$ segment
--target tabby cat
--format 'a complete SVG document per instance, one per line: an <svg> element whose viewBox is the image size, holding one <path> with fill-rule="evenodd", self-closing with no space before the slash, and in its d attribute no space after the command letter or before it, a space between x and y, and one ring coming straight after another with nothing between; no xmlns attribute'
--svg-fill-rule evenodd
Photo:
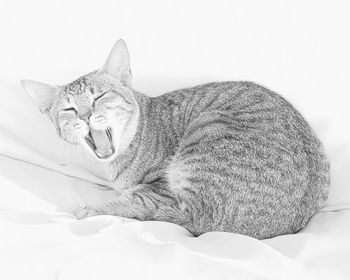
<svg viewBox="0 0 350 280"><path fill-rule="evenodd" d="M103 213L142 220L166 221L183 226L195 236L211 231L228 231L262 239L296 232L303 228L307 222L324 204L327 198L329 185L329 164L321 144L308 124L292 105L279 95L253 82L225 82L211 83L174 91L152 99L132 89L129 55L125 42L120 39L114 46L104 66L64 86L52 86L28 80L22 80L23 87L43 113L49 117L61 138L75 145L81 145L96 161L109 166L109 179L120 193L101 205L89 205L78 211L78 219Z"/></svg>

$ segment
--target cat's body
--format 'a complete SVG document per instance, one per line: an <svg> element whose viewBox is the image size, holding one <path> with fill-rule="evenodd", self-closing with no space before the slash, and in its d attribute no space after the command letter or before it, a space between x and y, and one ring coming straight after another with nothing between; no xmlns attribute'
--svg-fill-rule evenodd
<svg viewBox="0 0 350 280"><path fill-rule="evenodd" d="M156 220L177 223L196 235L211 231L226 231L244 234L261 239L299 231L322 206L327 198L329 182L329 165L320 142L304 119L285 99L265 88L250 82L227 82L206 84L191 88L178 90L155 98L151 98L132 90L128 83L120 83L120 74L116 80L106 77L104 72L92 73L55 92L60 96L71 95L75 102L77 116L61 117L57 98L51 103L49 114L61 136L69 141L62 119L71 123L79 118L79 130L85 115L80 113L87 108L97 111L104 106L87 102L78 104L78 97L86 95L86 100L92 97L85 92L112 91L124 98L111 110L124 112L112 115L112 120L123 115L124 122L120 121L120 127L102 124L103 130L112 127L113 138L103 131L88 118L96 155L110 166L109 180L114 181L116 190L122 190L120 195L105 204L86 207L77 215L81 217L99 214L110 214L143 220ZM87 134L85 125L76 138ZM119 138L115 131L123 136ZM95 86L102 82L102 86Z"/></svg>

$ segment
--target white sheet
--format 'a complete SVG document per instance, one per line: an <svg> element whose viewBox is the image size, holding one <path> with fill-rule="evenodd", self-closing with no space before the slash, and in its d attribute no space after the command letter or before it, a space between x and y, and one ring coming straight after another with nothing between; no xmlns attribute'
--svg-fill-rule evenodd
<svg viewBox="0 0 350 280"><path fill-rule="evenodd" d="M213 232L194 238L183 228L173 224L161 222L145 222L109 216L98 216L78 221L73 214L78 206L88 202L92 203L102 199L110 193L96 189L93 184L69 177L56 172L4 157L0 157L0 268L0 279L61 279L97 279L242 279L350 279L350 270L348 264L350 253L350 209L337 212L320 213L315 216L305 230L295 235L288 235L262 241L236 234Z"/></svg>

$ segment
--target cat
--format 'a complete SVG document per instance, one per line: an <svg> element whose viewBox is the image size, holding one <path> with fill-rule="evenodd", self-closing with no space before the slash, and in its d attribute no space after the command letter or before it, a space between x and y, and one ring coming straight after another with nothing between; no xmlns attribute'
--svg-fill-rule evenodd
<svg viewBox="0 0 350 280"><path fill-rule="evenodd" d="M60 137L75 145L79 145L98 162L109 165L110 170L109 179L120 193L101 205L88 205L77 212L78 218L102 214L107 214L142 220L153 220L175 223L185 228L195 236L211 231L221 231L237 233L261 239L298 232L326 202L330 183L329 164L322 145L309 125L293 106L281 96L253 82L242 81L216 82L178 90L153 98L133 90L128 50L124 40L118 40L103 67L63 86L51 86L29 80L22 80L23 87L39 108L51 121Z"/></svg>

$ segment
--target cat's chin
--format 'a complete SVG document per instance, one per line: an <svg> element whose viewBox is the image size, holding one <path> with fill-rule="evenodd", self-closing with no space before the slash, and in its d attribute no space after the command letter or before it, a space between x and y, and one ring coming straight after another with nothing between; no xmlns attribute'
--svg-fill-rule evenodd
<svg viewBox="0 0 350 280"><path fill-rule="evenodd" d="M96 130L90 129L90 131L88 135L86 135L84 139L85 147L87 149L95 156L100 160L111 160L115 154L115 148L113 143L112 128L108 128L104 130Z"/></svg>

